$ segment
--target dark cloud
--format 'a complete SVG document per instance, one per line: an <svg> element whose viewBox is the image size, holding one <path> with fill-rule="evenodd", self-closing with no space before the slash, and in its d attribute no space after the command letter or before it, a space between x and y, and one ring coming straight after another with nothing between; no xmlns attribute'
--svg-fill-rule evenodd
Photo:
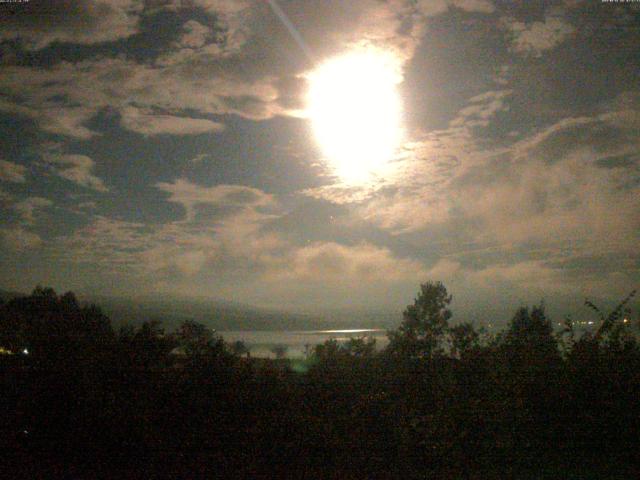
<svg viewBox="0 0 640 480"><path fill-rule="evenodd" d="M125 38L137 32L139 16L143 8L143 2L138 0L119 0L111 1L89 0L84 1L74 0L61 0L53 2L34 1L19 3L6 2L0 5L3 20L0 26L0 39L18 40L23 47L31 50L44 48L54 42L60 42L80 44L90 44L114 41L121 38Z"/></svg>

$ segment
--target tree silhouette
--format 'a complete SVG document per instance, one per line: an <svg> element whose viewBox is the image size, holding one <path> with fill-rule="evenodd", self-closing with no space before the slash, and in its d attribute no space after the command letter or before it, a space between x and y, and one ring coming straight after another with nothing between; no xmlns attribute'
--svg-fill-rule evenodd
<svg viewBox="0 0 640 480"><path fill-rule="evenodd" d="M343 355L343 351L335 338L330 338L323 343L315 346L313 350L313 356L322 362L331 362L336 360Z"/></svg>
<svg viewBox="0 0 640 480"><path fill-rule="evenodd" d="M467 356L475 349L479 348L480 338L480 333L475 330L473 324L466 322L450 328L449 333L451 344L451 353L459 358L463 358Z"/></svg>
<svg viewBox="0 0 640 480"><path fill-rule="evenodd" d="M403 313L403 320L398 330L389 332L389 349L391 353L414 357L430 357L442 351L442 342L448 327L448 322L452 314L448 307L452 299L442 282L434 282L430 281L421 285L419 293L413 304L408 306Z"/></svg>
<svg viewBox="0 0 640 480"><path fill-rule="evenodd" d="M271 352L275 355L277 359L284 359L289 348L285 345L278 344L280 345L276 345L271 348Z"/></svg>
<svg viewBox="0 0 640 480"><path fill-rule="evenodd" d="M190 357L201 357L215 352L220 349L219 340L208 327L192 320L186 320L178 328L174 335L179 346L183 349L185 354Z"/></svg>
<svg viewBox="0 0 640 480"><path fill-rule="evenodd" d="M373 338L360 337L358 338L350 338L342 347L344 351L350 355L357 357L368 357L372 356L375 352L376 340Z"/></svg>
<svg viewBox="0 0 640 480"><path fill-rule="evenodd" d="M627 316L627 322L630 315L630 309L626 306L636 294L636 290L632 290L609 314L605 314L601 309L588 299L585 300L585 305L595 312L598 318L600 324L594 336L596 341L607 339L609 343L619 343L624 335L624 332L628 326L624 320Z"/></svg>
<svg viewBox="0 0 640 480"><path fill-rule="evenodd" d="M137 367L149 368L167 365L170 352L176 347L177 343L175 339L171 336L166 334L159 321L145 321L142 325L136 328L129 325L121 327L118 337L120 346L129 360L133 362Z"/></svg>
<svg viewBox="0 0 640 480"><path fill-rule="evenodd" d="M80 306L74 294L70 291L59 297L52 288L44 288L37 286L30 296L14 298L2 307L0 315L0 345L15 352L28 352L34 362L43 362L52 366L64 362L72 365L80 358L89 358L112 347L115 338L109 320L96 305Z"/></svg>
<svg viewBox="0 0 640 480"><path fill-rule="evenodd" d="M544 304L533 307L531 313L527 307L520 307L512 318L504 338L506 346L510 349L513 354L520 356L527 356L528 361L535 361L535 359L551 359L559 356L557 341L553 334L553 329L550 321L546 315Z"/></svg>
<svg viewBox="0 0 640 480"><path fill-rule="evenodd" d="M245 355L249 356L249 350L245 343L240 340L236 340L238 341L233 342L230 347L233 354L239 357Z"/></svg>

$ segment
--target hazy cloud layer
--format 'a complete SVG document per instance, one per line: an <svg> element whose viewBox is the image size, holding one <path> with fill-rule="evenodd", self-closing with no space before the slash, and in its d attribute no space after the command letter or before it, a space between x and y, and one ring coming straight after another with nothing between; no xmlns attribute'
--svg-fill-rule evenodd
<svg viewBox="0 0 640 480"><path fill-rule="evenodd" d="M28 231L20 227L11 228L5 228L0 229L0 238L4 247L13 253L17 251L27 251L39 247L42 243L42 239L36 234Z"/></svg>
<svg viewBox="0 0 640 480"><path fill-rule="evenodd" d="M28 197L18 202L13 205L13 208L19 215L21 222L27 225L35 224L37 214L42 209L53 205L52 201L48 199L40 197Z"/></svg>
<svg viewBox="0 0 640 480"><path fill-rule="evenodd" d="M0 159L0 180L16 183L21 183L25 182L25 177L26 169L24 166L16 164L15 163Z"/></svg>
<svg viewBox="0 0 640 480"><path fill-rule="evenodd" d="M491 2L487 0L292 1L278 2L291 24L289 29L264 0L172 0L95 2L0 4L0 12L13 12L0 27L0 120L3 124L0 158L0 238L7 253L0 253L0 263L15 270L5 287L24 289L40 273L42 283L65 281L57 272L77 271L76 285L128 293L133 289L221 297L265 305L302 308L364 305L397 308L410 301L419 281L442 278L466 306L507 297L515 303L537 301L544 295L617 297L638 283L640 226L640 103L638 12L636 5L580 2ZM342 181L322 157L305 111L308 72L329 57L366 45L392 51L397 59L406 135L396 157L363 184Z"/></svg>
<svg viewBox="0 0 640 480"><path fill-rule="evenodd" d="M137 32L139 17L143 7L143 2L138 0L66 0L54 2L28 2L11 5L2 5L3 21L0 25L0 39L18 40L24 47L30 50L42 49L54 42L60 42L76 44L91 44L114 41L131 35Z"/></svg>

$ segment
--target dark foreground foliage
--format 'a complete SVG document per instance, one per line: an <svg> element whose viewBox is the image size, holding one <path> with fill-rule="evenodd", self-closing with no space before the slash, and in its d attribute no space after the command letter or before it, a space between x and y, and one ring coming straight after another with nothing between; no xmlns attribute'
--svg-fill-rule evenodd
<svg viewBox="0 0 640 480"><path fill-rule="evenodd" d="M345 479L376 478L532 478L639 478L640 388L640 348L636 340L637 326L625 316L627 299L608 316L589 303L599 317L596 332L577 336L569 319L562 335L554 335L543 306L518 309L505 332L489 337L468 324L449 326L451 298L441 283L423 284L414 304L407 307L400 329L389 333L390 346L380 353L365 338L342 345L332 340L316 348L305 362L250 359L243 344L227 345L203 326L189 321L168 336L156 322L115 332L98 308L80 306L72 293L59 296L51 289L37 288L30 297L18 298L0 306L0 414L1 470L9 478L327 478Z"/></svg>

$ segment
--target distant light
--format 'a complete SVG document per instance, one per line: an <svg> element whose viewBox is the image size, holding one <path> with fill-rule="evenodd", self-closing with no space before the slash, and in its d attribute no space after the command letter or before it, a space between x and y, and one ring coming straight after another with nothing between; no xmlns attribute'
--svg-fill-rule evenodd
<svg viewBox="0 0 640 480"><path fill-rule="evenodd" d="M628 323L629 320L626 318L623 320L623 323Z"/></svg>
<svg viewBox="0 0 640 480"><path fill-rule="evenodd" d="M23 354L28 355L29 353L28 349L26 348L25 347L22 351Z"/></svg>
<svg viewBox="0 0 640 480"><path fill-rule="evenodd" d="M594 321L589 321L588 323L589 325L593 325L594 323Z"/></svg>

